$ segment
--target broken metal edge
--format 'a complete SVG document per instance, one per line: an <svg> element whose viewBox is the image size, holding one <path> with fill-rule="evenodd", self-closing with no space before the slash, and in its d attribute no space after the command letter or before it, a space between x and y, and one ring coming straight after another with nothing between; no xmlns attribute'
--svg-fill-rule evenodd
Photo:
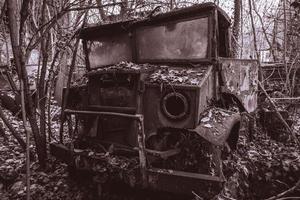
<svg viewBox="0 0 300 200"><path fill-rule="evenodd" d="M214 176L203 174L172 170L156 168L149 168L145 170L146 180L141 179L141 172L138 168L135 170L127 172L123 172L119 177L121 181L127 184L131 187L141 188L167 192L184 195L192 195L192 190L203 196L212 196L214 191L220 190L224 182L223 178L218 176ZM49 145L50 147L51 154L68 164L72 166L76 157L80 155L80 153L71 152L65 145L53 143ZM86 171L90 169L85 168Z"/></svg>
<svg viewBox="0 0 300 200"><path fill-rule="evenodd" d="M241 117L240 113L234 113L229 116L225 118L225 117L221 119L221 123L213 121L214 122L210 122L212 125L212 127L205 127L206 123L201 123L194 129L190 129L188 130L196 133L206 140L214 145L219 146L223 146L228 138L234 125L240 122L241 121ZM218 110L223 111L223 108Z"/></svg>

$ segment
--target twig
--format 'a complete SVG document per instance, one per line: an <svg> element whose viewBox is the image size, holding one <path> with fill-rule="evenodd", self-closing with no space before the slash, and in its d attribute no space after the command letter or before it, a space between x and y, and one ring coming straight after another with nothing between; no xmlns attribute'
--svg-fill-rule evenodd
<svg viewBox="0 0 300 200"><path fill-rule="evenodd" d="M300 97L286 97L284 98L270 98L273 100L300 100Z"/></svg>
<svg viewBox="0 0 300 200"><path fill-rule="evenodd" d="M19 134L11 124L9 120L5 115L1 107L0 108L0 119L2 119L2 120L7 127L14 137L18 142L24 151L25 149L26 151L26 144L25 142Z"/></svg>
<svg viewBox="0 0 300 200"><path fill-rule="evenodd" d="M294 198L292 197L280 198L282 197L294 191L299 187L300 187L300 178L295 185L291 188L283 192L271 197L265 200L279 200L281 198L281 200L286 199L290 199ZM295 197L298 198L299 200L299 197Z"/></svg>
<svg viewBox="0 0 300 200"><path fill-rule="evenodd" d="M192 194L198 199L196 200L203 200L203 198L198 195L198 194L193 191L192 190Z"/></svg>
<svg viewBox="0 0 300 200"><path fill-rule="evenodd" d="M96 9L112 6L124 4L121 2L115 2L117 3L112 3L99 6L90 6L80 7L76 7L65 9L65 11L79 11L92 9Z"/></svg>
<svg viewBox="0 0 300 200"><path fill-rule="evenodd" d="M2 125L0 122L0 136L2 136L4 140L4 141L8 141L8 139L5 133L5 131L2 127Z"/></svg>

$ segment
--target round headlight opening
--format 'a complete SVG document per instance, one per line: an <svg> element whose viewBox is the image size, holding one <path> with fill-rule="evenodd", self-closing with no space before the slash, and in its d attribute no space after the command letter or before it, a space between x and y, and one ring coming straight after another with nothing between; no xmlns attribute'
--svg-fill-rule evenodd
<svg viewBox="0 0 300 200"><path fill-rule="evenodd" d="M168 94L164 96L162 103L162 108L164 113L168 118L175 119L181 119L185 117L188 113L188 101L186 97L182 94L181 93L171 92L173 93L168 93Z"/></svg>

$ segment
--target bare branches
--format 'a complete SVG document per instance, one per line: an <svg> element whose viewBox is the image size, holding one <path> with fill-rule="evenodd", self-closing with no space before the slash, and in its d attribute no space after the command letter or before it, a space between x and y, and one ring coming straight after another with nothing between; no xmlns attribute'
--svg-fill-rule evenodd
<svg viewBox="0 0 300 200"><path fill-rule="evenodd" d="M254 40L253 42L255 51L259 66L259 79L262 80L262 72L261 65L260 56L260 52L258 51L257 42L256 31L255 27L254 22L252 11L252 4L251 0L248 0L249 7L249 11L251 22L252 31L253 35L253 40Z"/></svg>
<svg viewBox="0 0 300 200"><path fill-rule="evenodd" d="M47 33L56 25L58 20L62 18L63 16L69 12L74 11L82 11L87 10L107 7L120 4L122 3L110 3L112 4L107 4L99 6L95 6L77 7L71 7L75 4L70 4L64 5L64 7L55 15L48 21L40 26L33 36L31 38L27 46L26 50L27 54L35 48L40 42L42 37Z"/></svg>
<svg viewBox="0 0 300 200"><path fill-rule="evenodd" d="M256 14L257 15L260 22L263 33L265 37L267 43L268 43L274 62L276 59L276 58L275 54L273 50L273 46L267 35L267 31L264 25L262 17L259 13L253 0L253 9Z"/></svg>
<svg viewBox="0 0 300 200"><path fill-rule="evenodd" d="M275 112L278 117L288 131L292 136L297 146L299 147L300 143L297 137L293 131L291 129L280 113L277 109L275 104L264 88L261 82L259 81L258 80L258 84L261 89L266 96Z"/></svg>
<svg viewBox="0 0 300 200"><path fill-rule="evenodd" d="M91 6L80 7L76 7L65 9L63 10L67 12L72 11L80 11L93 9L97 9L106 7L118 5L122 5L124 3L118 2L114 3L112 3L103 5Z"/></svg>
<svg viewBox="0 0 300 200"><path fill-rule="evenodd" d="M293 192L297 189L300 188L300 178L295 185L291 188L281 193L267 199L265 200L277 200L275 199L279 200L280 198L285 196ZM288 197L290 198L281 198L284 199L293 199L293 197ZM295 197L295 199L299 199L299 197Z"/></svg>
<svg viewBox="0 0 300 200"><path fill-rule="evenodd" d="M23 0L22 3L20 13L20 22L19 37L19 41L21 46L23 42L24 33L24 29L23 31L25 23L25 22L28 16L29 16L29 11L28 13L29 6L32 0Z"/></svg>
<svg viewBox="0 0 300 200"><path fill-rule="evenodd" d="M18 142L24 151L26 150L26 145L24 141L20 136L19 134L14 128L11 124L9 120L7 118L2 110L1 106L0 109L0 117L10 131L14 137Z"/></svg>

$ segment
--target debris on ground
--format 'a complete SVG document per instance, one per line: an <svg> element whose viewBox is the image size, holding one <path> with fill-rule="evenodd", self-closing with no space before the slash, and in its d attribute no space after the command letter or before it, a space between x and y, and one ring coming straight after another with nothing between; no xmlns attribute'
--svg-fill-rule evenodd
<svg viewBox="0 0 300 200"><path fill-rule="evenodd" d="M223 165L225 169L224 175L227 179L221 192L214 199L261 199L271 197L292 187L298 180L300 176L300 150L291 142L283 142L274 140L264 133L257 129L254 133L252 142L244 137L240 137L237 150L233 152L229 155L225 155ZM94 199L98 189L90 182L86 181L76 181L69 176L69 171L67 165L57 160L50 159L48 168L44 171L41 171L37 163L33 161L31 164L31 191L32 199ZM8 131L6 130L7 140L0 136L0 194L1 200L16 199L25 199L26 194L25 175L25 155L23 151ZM157 162L156 164L165 168L195 172L203 172L210 169L201 168L202 164L196 161L198 156L207 156L203 159L210 163L211 157L207 154L200 155L205 144L199 143L199 136L186 133L180 137L173 140L181 142L172 142L168 148L182 148L176 159L169 160L169 162L163 161ZM129 170L137 166L138 161L126 158L115 157L109 150L100 152L90 149L81 153L88 157L99 157L106 160L107 166L103 166L101 162L95 165L95 171L102 172L109 172L110 175L117 175L117 171L121 169L125 170ZM53 138L58 138L57 134L59 127L58 122L59 110L57 104L53 101L51 110L53 134ZM6 115L20 134L23 139L24 137L21 120L5 109L3 109ZM299 138L300 122L300 117L299 112L295 112L291 118L293 121L292 128ZM200 119L204 124L227 116L228 112L219 112L213 114L219 117L213 119L209 113ZM112 199L108 195L104 195L103 199ZM114 199L123 199L120 196ZM215 172L209 171L210 175ZM296 194L289 194L292 196Z"/></svg>
<svg viewBox="0 0 300 200"><path fill-rule="evenodd" d="M256 132L252 141L246 141L244 137L240 137L239 139L237 151L233 152L223 163L225 170L225 176L229 177L221 193L217 197L217 199L227 199L227 197L237 199L264 199L284 191L293 186L300 178L300 149L298 149L296 145L291 142L289 143L283 143L272 139L267 135L260 132ZM236 188L237 192L232 188Z"/></svg>

